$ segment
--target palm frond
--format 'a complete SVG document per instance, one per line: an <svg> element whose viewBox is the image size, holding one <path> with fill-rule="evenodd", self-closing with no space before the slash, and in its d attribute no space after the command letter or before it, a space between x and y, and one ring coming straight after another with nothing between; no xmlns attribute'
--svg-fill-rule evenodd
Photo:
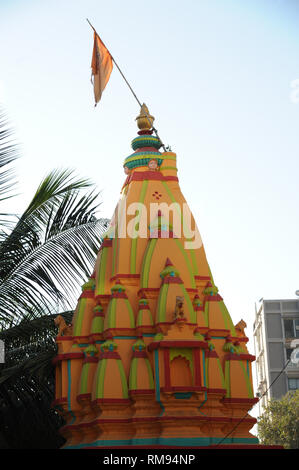
<svg viewBox="0 0 299 470"><path fill-rule="evenodd" d="M36 243L39 238L40 233L48 223L49 218L57 208L63 199L68 197L69 194L78 195L81 190L91 186L90 180L84 179L76 179L72 170L52 170L44 179L39 186L32 200L24 212L18 220L13 230L8 234L0 247L0 257L12 249L19 249L22 247Z"/></svg>
<svg viewBox="0 0 299 470"><path fill-rule="evenodd" d="M63 438L59 435L58 430L63 424L63 420L56 411L50 407L53 400L55 384L54 371L52 360L57 353L55 338L57 334L57 328L53 322L57 314L52 314L31 320L27 318L14 327L8 328L0 333L0 338L5 344L5 363L0 365L0 420L3 434L0 438L0 448L59 448L63 443ZM68 324L72 321L73 311L69 311L60 313Z"/></svg>
<svg viewBox="0 0 299 470"><path fill-rule="evenodd" d="M2 106L0 104L0 202L1 206L0 215L0 224L4 227L0 229L0 239L1 241L2 232L9 222L10 213L4 212L3 202L10 198L15 196L16 186L15 173L14 169L10 166L19 156L19 148L14 139L10 140L14 132L9 123Z"/></svg>
<svg viewBox="0 0 299 470"><path fill-rule="evenodd" d="M0 445L12 448L59 448L64 441L58 433L58 429L62 424L62 419L55 410L51 409L55 385L52 359L56 354L55 338L57 333L53 320L58 312L70 323L80 286L93 269L102 236L108 225L108 219L99 219L95 216L98 209L98 194L92 188L92 183L88 180L75 177L73 170L54 170L45 177L39 186L32 200L22 215L9 221L3 203L15 194L14 174L10 166L17 157L17 146L10 140L11 132L0 105L0 326L0 339L5 343L5 363L0 365L0 420L3 432L0 436ZM60 313L63 309L67 309L65 313Z"/></svg>
<svg viewBox="0 0 299 470"><path fill-rule="evenodd" d="M45 308L58 308L66 309L73 308L80 284L89 275L95 261L96 254L100 246L101 236L106 229L108 223L108 219L96 219L95 214L99 204L97 203L98 193L92 190L86 194L82 193L82 189L90 186L90 182L82 179L74 179L72 171L52 171L41 184L32 201L11 232L0 245L0 321L10 321L14 319L18 322L26 312L30 311L33 317L35 311L36 316L43 314Z"/></svg>

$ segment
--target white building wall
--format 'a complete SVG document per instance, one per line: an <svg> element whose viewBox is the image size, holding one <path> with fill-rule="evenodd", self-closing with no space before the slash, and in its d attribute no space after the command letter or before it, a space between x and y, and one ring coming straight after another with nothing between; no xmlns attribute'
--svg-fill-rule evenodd
<svg viewBox="0 0 299 470"><path fill-rule="evenodd" d="M260 397L269 389L265 397L262 398L259 403L259 413L261 414L269 399L273 398L278 399L288 392L291 386L295 387L298 381L298 387L299 389L299 367L289 364L283 373L280 372L285 366L287 362L287 349L290 345L290 341L297 335L299 338L299 300L295 299L267 300L262 299L255 313L254 334L254 341L256 360L256 387L257 393ZM294 320L294 329L293 338L286 338L284 324L285 319ZM298 323L298 329L295 329L295 322ZM290 378L298 380L289 381ZM275 381L273 385L269 386Z"/></svg>

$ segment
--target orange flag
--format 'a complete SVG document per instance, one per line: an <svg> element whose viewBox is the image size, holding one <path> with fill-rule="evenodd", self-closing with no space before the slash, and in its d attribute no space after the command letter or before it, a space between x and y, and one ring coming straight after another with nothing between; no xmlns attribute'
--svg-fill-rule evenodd
<svg viewBox="0 0 299 470"><path fill-rule="evenodd" d="M93 50L92 61L91 65L92 71L94 89L95 105L101 100L102 93L106 86L109 80L112 71L113 65L112 58L109 52L99 37L95 32L94 34L94 45Z"/></svg>

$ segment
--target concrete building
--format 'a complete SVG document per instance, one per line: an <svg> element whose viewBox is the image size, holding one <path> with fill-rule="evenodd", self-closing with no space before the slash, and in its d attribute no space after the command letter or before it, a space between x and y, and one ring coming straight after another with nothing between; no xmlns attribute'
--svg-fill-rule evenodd
<svg viewBox="0 0 299 470"><path fill-rule="evenodd" d="M296 366L290 362L282 374L278 377L281 371L285 366L292 352L291 341L299 337L299 299L267 300L261 299L256 307L254 327L254 341L256 360L256 392L257 396L262 396L277 376L278 378L264 397L259 401L260 411L260 415L270 398L279 399L289 391L299 389L299 365Z"/></svg>

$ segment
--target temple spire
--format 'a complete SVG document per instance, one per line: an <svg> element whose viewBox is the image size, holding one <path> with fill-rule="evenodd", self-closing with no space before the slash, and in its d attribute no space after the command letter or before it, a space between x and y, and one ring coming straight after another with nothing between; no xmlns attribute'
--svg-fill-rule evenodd
<svg viewBox="0 0 299 470"><path fill-rule="evenodd" d="M192 216L188 225L183 214L188 207L180 188L175 153L161 151L161 142L154 132L154 118L144 103L137 118L138 134L131 142L132 153L125 158L123 164L127 177L109 227L98 254L93 276L84 284L73 321L73 328L67 336L59 334L57 341L59 349L56 359L56 405L61 410L66 422L62 432L66 440L65 448L111 448L116 445L120 447L204 447L222 442L227 445L257 444L258 440L249 431L256 421L247 414L257 400L253 395L251 363L254 359L246 350L245 322L240 322L235 326L213 280L202 243L190 245L190 224L196 224ZM187 235L179 224L188 228ZM242 418L240 428L235 424ZM171 220L168 213L173 208Z"/></svg>
<svg viewBox="0 0 299 470"><path fill-rule="evenodd" d="M152 129L153 123L155 118L154 117L150 115L149 111L144 102L141 107L139 115L136 118L137 123L138 127L141 131L149 131Z"/></svg>

